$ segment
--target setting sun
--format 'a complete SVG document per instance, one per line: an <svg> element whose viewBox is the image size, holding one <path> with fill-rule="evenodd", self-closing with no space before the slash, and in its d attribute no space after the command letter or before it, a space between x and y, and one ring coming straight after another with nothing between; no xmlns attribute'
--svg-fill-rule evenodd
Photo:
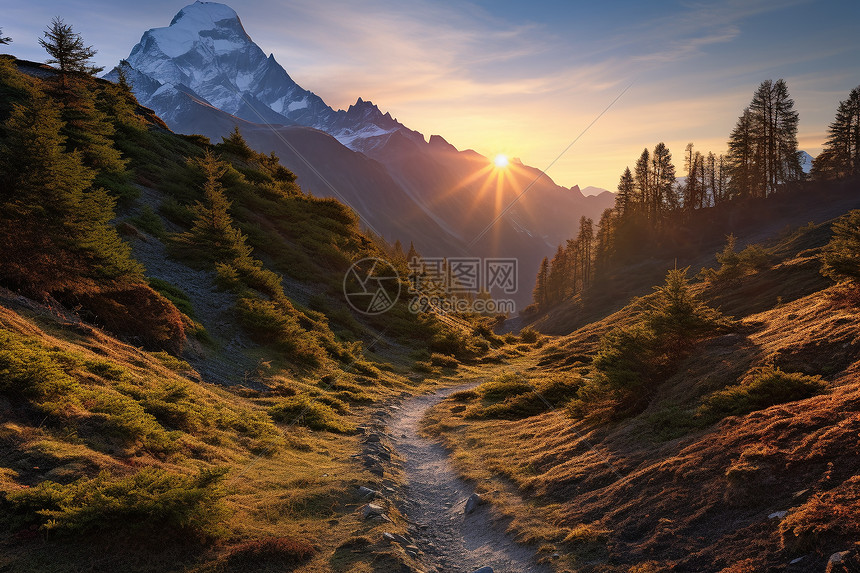
<svg viewBox="0 0 860 573"><path fill-rule="evenodd" d="M497 154L494 160L494 163L497 168L503 168L507 167L509 162L507 156L501 154Z"/></svg>

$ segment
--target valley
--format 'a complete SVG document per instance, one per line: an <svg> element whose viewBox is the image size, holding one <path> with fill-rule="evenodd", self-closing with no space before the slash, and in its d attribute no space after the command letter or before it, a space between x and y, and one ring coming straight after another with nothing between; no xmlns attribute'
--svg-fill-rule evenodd
<svg viewBox="0 0 860 573"><path fill-rule="evenodd" d="M337 4L259 2L240 6L261 45L252 40L237 10L222 3L195 1L158 26L162 6L115 6L92 0L91 21L116 27L104 35L110 66L62 16L51 17L34 43L49 56L38 61L21 33L44 7L28 6L3 13L0 44L22 55L0 54L0 572L211 573L854 573L860 569L860 99L851 20L822 7L708 5L624 6L633 26L597 5L570 14L565 5L465 2ZM613 193L596 186L564 186L517 158L520 145L550 168L563 159L594 178L618 177ZM434 118L462 140L469 131L487 155L407 127L384 108ZM383 109L361 96L345 110L330 105L349 84L387 101ZM306 85L328 78L318 94L299 85L264 44ZM773 33L778 21L803 26L804 34Z"/></svg>

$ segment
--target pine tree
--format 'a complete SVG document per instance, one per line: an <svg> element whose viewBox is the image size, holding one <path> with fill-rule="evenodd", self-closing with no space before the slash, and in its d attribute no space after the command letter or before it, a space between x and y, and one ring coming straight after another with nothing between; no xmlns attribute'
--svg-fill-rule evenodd
<svg viewBox="0 0 860 573"><path fill-rule="evenodd" d="M612 209L605 209L602 214L598 224L598 228L596 238L596 247L594 259L594 271L595 277L599 277L608 265L614 254L615 242L614 243L615 231L615 211Z"/></svg>
<svg viewBox="0 0 860 573"><path fill-rule="evenodd" d="M234 125L233 129L229 135L222 137L222 142L215 147L221 152L225 152L233 155L242 161L247 162L255 158L257 154L247 143L239 130L238 125Z"/></svg>
<svg viewBox="0 0 860 573"><path fill-rule="evenodd" d="M798 116L784 80L775 81L769 80L764 81L756 91L748 109L742 118L747 124L737 126L729 143L730 151L741 156L739 161L738 175L747 186L748 194L764 198L777 191L780 185L802 179L802 174L796 140ZM752 167L752 174L744 173L748 167ZM748 175L752 175L747 181L743 181ZM737 175L733 171L732 179Z"/></svg>
<svg viewBox="0 0 860 573"><path fill-rule="evenodd" d="M402 244L398 238L394 244L392 252L392 256L396 261L400 261L405 260L405 255L402 246Z"/></svg>
<svg viewBox="0 0 860 573"><path fill-rule="evenodd" d="M11 43L12 41L11 37L6 37L2 36L2 28L0 28L0 44L5 45Z"/></svg>
<svg viewBox="0 0 860 573"><path fill-rule="evenodd" d="M592 219L583 216L580 220L579 232L577 237L577 241L579 245L581 259L580 264L582 279L582 289L585 290L590 283L592 278L592 259L594 235L593 223Z"/></svg>
<svg viewBox="0 0 860 573"><path fill-rule="evenodd" d="M618 192L616 195L615 205L615 209L620 217L623 217L633 210L635 203L635 183L629 167L627 167L621 177L617 188Z"/></svg>
<svg viewBox="0 0 860 573"><path fill-rule="evenodd" d="M672 162L672 158L671 153L664 143L660 142L655 147L652 157L652 182L651 217L652 221L658 220L665 209L666 199L673 191L676 179L675 168Z"/></svg>
<svg viewBox="0 0 860 573"><path fill-rule="evenodd" d="M548 301L548 296L547 287L549 271L549 260L545 256L541 263L536 280L536 284L533 293L533 299L536 306L540 309L546 308Z"/></svg>
<svg viewBox="0 0 860 573"><path fill-rule="evenodd" d="M52 20L51 26L44 32L43 37L37 41L47 51L50 57L46 62L50 64L57 64L60 70L64 86L66 74L74 72L92 75L102 72L103 68L91 65L90 60L96 55L96 50L91 46L85 46L84 42L80 35L74 32L73 26L66 24L61 18L57 17Z"/></svg>
<svg viewBox="0 0 860 573"><path fill-rule="evenodd" d="M834 121L828 126L828 137L823 151L815 160L813 166L813 175L819 179L839 179L860 176L860 85L851 91L848 98L839 103Z"/></svg>
<svg viewBox="0 0 860 573"><path fill-rule="evenodd" d="M231 204L224 193L220 180L227 170L227 166L207 150L204 156L193 161L194 165L201 171L204 178L203 187L204 199L194 205L195 220L191 230L175 237L174 241L181 254L209 261L229 261L248 258L252 250L241 231L234 227L229 211Z"/></svg>
<svg viewBox="0 0 860 573"><path fill-rule="evenodd" d="M833 237L824 250L822 274L838 281L847 280L853 281L855 284L860 283L860 210L855 210L840 219L833 225Z"/></svg>
<svg viewBox="0 0 860 573"><path fill-rule="evenodd" d="M636 201L641 207L643 213L647 216L651 213L649 201L651 196L651 169L650 154L647 148L645 148L634 166L634 177Z"/></svg>
<svg viewBox="0 0 860 573"><path fill-rule="evenodd" d="M85 164L101 173L116 175L126 175L126 161L122 159L122 153L114 147L113 138L115 134L115 128L108 114L102 110L91 85L85 82L69 81L62 92L55 94L62 103L60 110L61 118L65 124L61 133L66 137L67 149L80 151Z"/></svg>
<svg viewBox="0 0 860 573"><path fill-rule="evenodd" d="M4 278L17 286L49 292L83 287L83 281L90 279L140 279L141 267L130 257L130 249L120 238L109 222L115 217L113 201L103 189L91 187L96 172L84 166L80 152L66 150L63 123L53 101L34 88L28 101L14 106L11 115L4 126L7 135L0 145L0 207L2 211L2 265Z"/></svg>
<svg viewBox="0 0 860 573"><path fill-rule="evenodd" d="M414 242L410 241L410 246L406 256L407 263L411 263L414 261L419 261L421 258L414 246Z"/></svg>
<svg viewBox="0 0 860 573"><path fill-rule="evenodd" d="M559 302L564 299L567 294L567 287L566 280L568 275L566 254L563 247L559 245L555 255L550 263L549 271L547 279L547 298L552 303Z"/></svg>
<svg viewBox="0 0 860 573"><path fill-rule="evenodd" d="M716 155L712 152L708 152L705 162L704 168L707 181L707 188L710 193L710 197L706 199L706 203L710 205L715 205L717 202L717 176L717 162Z"/></svg>
<svg viewBox="0 0 860 573"><path fill-rule="evenodd" d="M757 180L757 170L755 158L754 129L753 115L749 108L745 108L730 136L728 144L728 163L730 176L728 189L731 197L745 198L753 195Z"/></svg>

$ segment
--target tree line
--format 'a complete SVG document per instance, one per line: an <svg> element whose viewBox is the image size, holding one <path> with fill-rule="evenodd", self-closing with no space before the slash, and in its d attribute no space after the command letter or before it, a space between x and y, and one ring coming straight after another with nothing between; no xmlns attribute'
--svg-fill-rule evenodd
<svg viewBox="0 0 860 573"><path fill-rule="evenodd" d="M534 303L538 310L547 308L569 297L581 293L613 263L641 250L644 245L653 244L663 231L685 220L694 210L707 209L724 203L769 197L791 188L808 177L802 170L797 138L799 116L784 79L763 81L755 92L749 105L743 110L729 136L726 155L698 151L691 142L684 151L683 164L686 175L682 183L678 179L671 152L662 141L651 150L645 148L631 169L627 166L620 177L614 208L604 211L596 228L592 219L581 217L577 236L558 246L555 257L542 260L533 293ZM860 177L860 85L839 105L822 152L813 162L811 178L822 181Z"/></svg>

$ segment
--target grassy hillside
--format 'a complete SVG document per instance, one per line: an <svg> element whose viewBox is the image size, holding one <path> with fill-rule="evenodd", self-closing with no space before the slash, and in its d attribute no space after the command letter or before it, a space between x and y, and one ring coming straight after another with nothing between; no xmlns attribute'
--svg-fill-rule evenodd
<svg viewBox="0 0 860 573"><path fill-rule="evenodd" d="M454 323L411 313L402 300L382 317L367 317L349 309L340 290L351 262L371 256L392 260L406 281L406 260L386 242L363 231L354 213L337 201L307 196L275 156L253 152L237 133L215 145L201 136L175 136L148 110L139 106L126 86L72 74L62 83L56 69L3 57L0 61L0 422L0 494L2 530L0 568L19 570L182 571L359 570L350 556L350 543L366 546L366 537L385 524L361 520L357 485L381 490L398 476L381 477L360 463L362 423L377 402L422 387L423 380L503 345L479 316ZM396 570L410 558L382 545L367 554L377 570ZM385 529L403 532L403 520Z"/></svg>
<svg viewBox="0 0 860 573"><path fill-rule="evenodd" d="M820 275L822 249L831 238L830 224L805 226L758 249L758 265L738 268L717 267L705 282L692 281L687 292L693 305L722 311L718 328L693 327L686 312L682 322L672 323L663 290L633 301L621 310L563 337L548 340L540 352L517 366L504 368L474 391L454 395L435 410L427 421L427 431L446 440L461 471L475 482L520 539L538 543L546 561L560 571L823 571L831 553L852 549L860 536L854 515L860 509L857 426L860 391L860 322L853 285L835 285ZM672 338L674 325L687 337Z"/></svg>

